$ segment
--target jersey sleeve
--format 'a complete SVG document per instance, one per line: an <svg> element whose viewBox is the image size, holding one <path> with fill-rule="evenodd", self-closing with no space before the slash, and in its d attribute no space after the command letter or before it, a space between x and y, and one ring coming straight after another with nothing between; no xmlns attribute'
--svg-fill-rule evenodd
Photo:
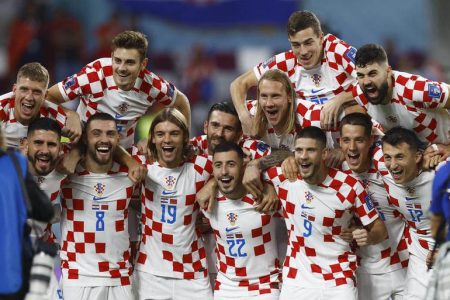
<svg viewBox="0 0 450 300"><path fill-rule="evenodd" d="M267 156L271 154L272 150L270 146L264 142L260 140L256 140L251 138L246 137L246 139L242 140L242 144L241 146L245 154L249 156L252 160L261 158L265 156Z"/></svg>
<svg viewBox="0 0 450 300"><path fill-rule="evenodd" d="M278 190L278 186L284 181L286 180L285 176L282 173L281 167L271 167L262 173L264 181L272 184L275 186L276 190Z"/></svg>
<svg viewBox="0 0 450 300"><path fill-rule="evenodd" d="M197 177L195 182L196 186L196 191L199 191L210 178L211 178L213 171L212 161L206 156L200 155L195 155L191 162L194 164L194 168L196 171Z"/></svg>
<svg viewBox="0 0 450 300"><path fill-rule="evenodd" d="M355 204L355 208L356 214L358 218L364 226L368 225L375 221L378 217L378 214L376 210L372 200L369 194L365 190L362 184L358 180L353 187L353 189L356 195Z"/></svg>
<svg viewBox="0 0 450 300"><path fill-rule="evenodd" d="M292 51L286 51L271 57L265 61L255 66L253 70L258 81L264 73L269 70L273 69L277 69L285 73L289 76L295 73L295 68L297 61L295 55Z"/></svg>
<svg viewBox="0 0 450 300"><path fill-rule="evenodd" d="M373 151L373 158L374 166L377 172L379 172L381 176L386 176L390 173L389 172L384 162L384 158L381 146L376 146L374 150Z"/></svg>
<svg viewBox="0 0 450 300"><path fill-rule="evenodd" d="M44 101L44 102L40 110L40 113L42 117L46 117L50 118L54 120L58 123L59 127L62 128L64 127L67 119L67 115L66 114L62 108L62 106L56 104L49 101Z"/></svg>
<svg viewBox="0 0 450 300"><path fill-rule="evenodd" d="M419 109L432 109L443 108L448 100L449 92L447 84L441 82L433 81L424 78L413 74L410 78L400 75L396 79L396 88L403 89L403 98L402 98L406 105L412 106Z"/></svg>
<svg viewBox="0 0 450 300"><path fill-rule="evenodd" d="M8 99L4 99L0 101L0 118L1 122L6 122L8 121L9 109L9 103Z"/></svg>
<svg viewBox="0 0 450 300"><path fill-rule="evenodd" d="M164 106L172 106L175 102L178 92L175 86L170 82L166 80L162 77L147 70L145 70L144 79L141 83L139 90L144 93L148 95L147 100L153 105L155 101L160 104Z"/></svg>

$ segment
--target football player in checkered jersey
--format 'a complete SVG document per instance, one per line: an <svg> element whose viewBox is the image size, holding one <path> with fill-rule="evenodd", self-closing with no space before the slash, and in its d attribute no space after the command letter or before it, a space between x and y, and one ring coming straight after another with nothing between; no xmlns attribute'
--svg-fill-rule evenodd
<svg viewBox="0 0 450 300"><path fill-rule="evenodd" d="M75 299L134 299L131 286L132 266L130 262L130 241L128 231L128 208L135 184L128 177L127 168L113 162L113 154L120 141L115 119L111 115L104 113L97 113L89 118L86 124L84 137L86 145L85 160L78 166L75 174L71 175L62 182L61 203L62 208L61 221L62 240L60 253L62 273L62 284L64 299L68 300Z"/></svg>
<svg viewBox="0 0 450 300"><path fill-rule="evenodd" d="M374 155L374 162L375 166L382 176L386 188L389 196L389 202L404 219L408 226L407 236L408 248L410 254L405 290L405 299L424 299L430 274L427 270L427 264L432 258L432 250L434 243L431 233L431 224L428 212L431 201L432 182L434 177L434 171L422 171L420 165L423 155L424 145L413 131L400 127L395 127L387 131L382 140L382 148L378 148Z"/></svg>
<svg viewBox="0 0 450 300"><path fill-rule="evenodd" d="M113 116L116 120L121 139L120 143L126 150L130 150L134 140L135 127L139 118L146 113L153 104L157 103L166 106L173 106L181 111L190 125L190 109L189 102L185 95L181 92L171 83L146 69L148 61L146 55L148 44L146 36L140 32L130 31L124 31L112 39L112 57L100 58L88 64L79 72L66 78L49 89L49 100L56 103L61 103L76 99L81 99L77 110L83 122L97 112L104 112Z"/></svg>
<svg viewBox="0 0 450 300"><path fill-rule="evenodd" d="M386 228L371 203L370 197L359 180L352 176L336 169L326 167L324 160L327 154L325 133L321 129L312 126L304 128L300 131L295 143L295 158L298 164L300 173L299 177L293 182L287 180L281 172L281 168L271 168L265 174L265 178L275 185L282 204L286 223L289 233L289 242L283 269L283 284L280 299L356 299L357 295L355 277L355 271L357 267L356 255L351 248L349 243L340 236L343 229L348 227L351 220L356 217L364 227L353 231L352 235L359 246L375 244L384 240L387 236Z"/></svg>
<svg viewBox="0 0 450 300"><path fill-rule="evenodd" d="M289 17L287 29L291 50L276 55L261 63L240 76L231 83L230 90L231 96L241 119L245 134L255 134L257 128L252 128L251 115L245 110L245 102L247 90L253 86L256 86L258 81L265 72L271 69L278 69L288 75L290 80L294 85L298 97L302 99L325 105L325 109L322 118L322 124L324 128L329 129L336 126L337 120L343 104L352 100L351 93L352 86L356 83L356 76L354 62L355 49L331 34L323 35L320 22L312 12L306 11L296 11Z"/></svg>
<svg viewBox="0 0 450 300"><path fill-rule="evenodd" d="M41 189L46 193L53 205L54 211L54 216L50 223L57 223L60 219L61 209L59 201L56 201L60 192L62 180L67 176L58 172L55 168L60 156L60 152L62 147L60 140L61 136L61 129L56 121L48 118L37 118L31 122L28 128L27 138L25 142L25 152L27 156L29 169L31 173ZM33 227L32 236L38 237L49 243L56 243L56 237L51 228L51 224L43 223L34 221ZM49 284L47 295L45 299L61 299L61 292L56 275L53 275Z"/></svg>
<svg viewBox="0 0 450 300"><path fill-rule="evenodd" d="M385 51L380 45L368 44L359 48L356 54L356 68L358 84L353 88L353 95L357 103L365 108L367 112L387 130L400 125L415 132L421 141L430 143L439 144L438 150L443 154L442 161L450 154L450 115L448 111L450 107L449 92L449 84L429 80L420 76L392 70L389 65L387 56ZM428 150L430 151L437 146L432 146Z"/></svg>
<svg viewBox="0 0 450 300"><path fill-rule="evenodd" d="M218 185L217 202L212 212L204 211L205 216L209 219L214 232L217 243L216 250L218 258L218 268L219 272L214 287L214 299L278 299L281 277L280 261L278 254L278 241L276 231L276 218L271 214L257 212L254 206L256 202L252 195L248 194L242 183L242 179L244 171L244 152L235 142L224 141L215 147L213 159L213 172Z"/></svg>
<svg viewBox="0 0 450 300"><path fill-rule="evenodd" d="M360 113L352 113L342 118L340 127L341 135L340 144L346 158L340 169L344 172L353 176L363 182L372 202L366 204L375 206L381 220L385 223L388 233L388 238L378 244L364 246L357 249L359 264L357 271L357 278L358 298L362 300L375 300L402 299L404 291L409 254L406 239L404 235L405 223L394 207L389 204L387 192L380 174L375 169L372 158L374 136L370 135L372 131L372 123L369 115ZM347 234L351 242L353 238L351 233L353 229L343 229L343 234Z"/></svg>
<svg viewBox="0 0 450 300"><path fill-rule="evenodd" d="M49 80L49 74L45 67L38 63L34 62L23 65L18 72L16 81L11 92L0 96L0 122L6 138L7 146L14 148L23 148L25 139L27 135L28 126L30 122L38 117L50 117L56 120L66 136L73 141L77 141L81 134L81 130L80 119L77 113L63 108L48 101L45 101Z"/></svg>
<svg viewBox="0 0 450 300"><path fill-rule="evenodd" d="M183 115L175 108L165 108L156 115L151 124L149 138L149 149L156 161L147 165L148 172L142 191L142 215L141 219L142 235L135 268L136 288L140 299L212 299L212 292L207 270L206 253L200 234L195 225L200 206L195 201L195 196L198 191L211 176L212 170L212 163L206 156L192 155L192 150L189 141L189 130L187 122Z"/></svg>

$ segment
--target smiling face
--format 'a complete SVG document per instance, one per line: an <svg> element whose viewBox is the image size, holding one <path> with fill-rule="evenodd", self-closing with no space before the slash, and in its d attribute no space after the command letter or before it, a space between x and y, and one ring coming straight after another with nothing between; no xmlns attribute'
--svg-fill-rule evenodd
<svg viewBox="0 0 450 300"><path fill-rule="evenodd" d="M373 140L371 137L366 135L364 126L356 125L345 124L342 128L341 132L340 145L341 149L344 153L346 162L347 162L351 170L357 173L361 173L367 171L370 165L371 161L370 153L369 153Z"/></svg>
<svg viewBox="0 0 450 300"><path fill-rule="evenodd" d="M307 70L313 69L319 65L321 61L323 55L322 51L323 37L323 33L317 35L314 31L312 27L299 31L294 34L289 36L289 41L291 45L291 48L297 58L298 62Z"/></svg>
<svg viewBox="0 0 450 300"><path fill-rule="evenodd" d="M363 67L359 66L356 66L357 76L358 83L362 90L365 96L370 103L375 105L388 103L390 99L387 99L390 90L388 79L391 77L392 73L391 67L386 64L372 63L373 64L368 64Z"/></svg>
<svg viewBox="0 0 450 300"><path fill-rule="evenodd" d="M315 139L301 137L303 138L297 138L295 142L295 159L299 167L299 172L303 180L311 184L316 184L320 182L322 178L326 175L326 168L324 162L327 155L327 151L321 143Z"/></svg>
<svg viewBox="0 0 450 300"><path fill-rule="evenodd" d="M287 93L282 83L281 82L264 79L260 81L258 88L259 95L258 96L258 105L261 107L268 122L275 130L277 132L282 130L284 123L288 120L289 106L293 100Z"/></svg>
<svg viewBox="0 0 450 300"><path fill-rule="evenodd" d="M394 180L398 184L405 184L411 181L418 175L419 169L418 165L422 157L422 153L419 151L413 151L407 143L403 142L395 146L389 144L384 142L382 146L385 164L390 173Z"/></svg>
<svg viewBox="0 0 450 300"><path fill-rule="evenodd" d="M19 122L24 125L28 125L33 119L39 116L39 112L42 105L45 99L47 92L47 85L45 82L33 81L28 78L24 77L20 77L14 85L13 87L13 91L15 99L15 108L14 113L15 119Z"/></svg>
<svg viewBox="0 0 450 300"><path fill-rule="evenodd" d="M119 135L114 121L106 120L92 120L86 129L86 133L87 155L90 160L101 166L107 165L112 163L114 151L118 145L119 141Z"/></svg>
<svg viewBox="0 0 450 300"><path fill-rule="evenodd" d="M223 194L229 198L234 198L234 195L239 194L243 188L242 182L243 172L242 161L236 151L231 151L215 153L213 159L213 174L218 184L218 188Z"/></svg>
<svg viewBox="0 0 450 300"><path fill-rule="evenodd" d="M169 121L164 121L157 124L154 128L154 133L152 136L151 142L155 145L157 156L158 161L161 166L169 168L174 168L178 166L182 162L183 156L183 150L187 141L187 137L184 136L182 129L175 124Z"/></svg>
<svg viewBox="0 0 450 300"><path fill-rule="evenodd" d="M61 145L58 134L56 132L48 130L37 129L32 132L27 138L27 142L26 151L29 163L32 173L36 175L44 176L48 174L54 170L59 154Z"/></svg>
<svg viewBox="0 0 450 300"><path fill-rule="evenodd" d="M208 151L210 155L218 144L223 141L228 141L237 142L242 135L242 131L238 130L239 126L238 127L239 121L238 117L228 113L216 110L210 114L209 120L204 122L204 131L207 136L208 144Z"/></svg>
<svg viewBox="0 0 450 300"><path fill-rule="evenodd" d="M135 82L141 71L143 71L147 64L148 60L146 57L142 62L141 60L139 52L135 49L117 48L112 54L112 59L113 77L114 81L118 87L122 90L126 91L131 90L134 86Z"/></svg>

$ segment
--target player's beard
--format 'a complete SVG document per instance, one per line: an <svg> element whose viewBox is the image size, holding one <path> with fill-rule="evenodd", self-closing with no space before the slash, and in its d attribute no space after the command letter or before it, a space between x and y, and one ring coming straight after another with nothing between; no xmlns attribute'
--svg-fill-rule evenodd
<svg viewBox="0 0 450 300"><path fill-rule="evenodd" d="M99 165L105 165L110 164L113 158L113 154L115 149L110 143L100 143L98 144L97 144L93 147L88 147L87 155L88 155ZM110 148L109 149L108 155L102 155L98 153L97 148L102 146Z"/></svg>
<svg viewBox="0 0 450 300"><path fill-rule="evenodd" d="M34 169L37 175L41 176L45 176L49 174L54 169L55 165L55 161L51 155L40 154L36 153L34 156L28 155L28 161L30 162ZM47 160L47 162L43 162L43 160Z"/></svg>
<svg viewBox="0 0 450 300"><path fill-rule="evenodd" d="M388 82L387 80L383 82L379 88L375 85L374 86L378 92L378 96L374 97L369 96L369 94L366 88L365 86L363 89L362 88L364 94L367 99L371 104L376 105L382 104L386 102L386 99L388 91Z"/></svg>
<svg viewBox="0 0 450 300"><path fill-rule="evenodd" d="M220 144L222 142L226 140L222 137L213 134L210 136L208 136L208 149L211 154L212 154L216 146Z"/></svg>

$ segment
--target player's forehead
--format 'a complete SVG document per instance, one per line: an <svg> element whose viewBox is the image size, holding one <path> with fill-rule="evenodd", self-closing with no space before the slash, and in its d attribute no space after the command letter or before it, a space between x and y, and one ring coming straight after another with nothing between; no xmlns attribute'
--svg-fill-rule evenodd
<svg viewBox="0 0 450 300"><path fill-rule="evenodd" d="M222 162L233 162L237 163L239 160L239 156L236 151L232 150L228 151L215 153L213 156L213 163Z"/></svg>
<svg viewBox="0 0 450 300"><path fill-rule="evenodd" d="M383 154L386 155L392 156L401 155L407 155L412 153L412 150L409 144L402 142L396 145L392 145L388 143L384 142L383 142L382 146Z"/></svg>
<svg viewBox="0 0 450 300"><path fill-rule="evenodd" d="M89 127L86 129L91 132L95 130L104 131L112 131L110 130L116 131L117 129L115 121L111 120L91 120L93 121L89 122Z"/></svg>
<svg viewBox="0 0 450 300"><path fill-rule="evenodd" d="M136 61L140 61L140 55L138 50L136 49L130 48L132 49L122 48L116 48L112 53L112 57L116 59L119 59L123 61L132 60ZM115 61L114 59L113 62Z"/></svg>
<svg viewBox="0 0 450 300"><path fill-rule="evenodd" d="M238 117L232 114L225 112L217 110L216 110L211 113L209 120L210 123L217 123L221 125L231 126L235 127L237 122L239 121Z"/></svg>
<svg viewBox="0 0 450 300"><path fill-rule="evenodd" d="M22 76L20 77L19 77L16 83L16 86L20 88L21 87L26 87L34 89L46 90L47 86L48 85L44 82L33 80L27 77L23 76Z"/></svg>
<svg viewBox="0 0 450 300"><path fill-rule="evenodd" d="M365 128L362 126L360 125L346 124L342 126L341 133L341 138L347 137L348 138L354 138L365 137Z"/></svg>
<svg viewBox="0 0 450 300"><path fill-rule="evenodd" d="M363 66L359 65L356 66L356 69L357 73L367 74L367 73L375 71L379 71L378 72L383 70L385 66L381 65L380 64L376 62L371 62L373 63L369 63Z"/></svg>
<svg viewBox="0 0 450 300"><path fill-rule="evenodd" d="M299 149L316 148L320 148L320 142L316 139L311 138L307 137L300 137L295 140L295 149Z"/></svg>
<svg viewBox="0 0 450 300"><path fill-rule="evenodd" d="M285 93L285 90L283 85L280 81L264 79L260 81L259 86L259 93L262 94L269 94L274 93L281 94Z"/></svg>
<svg viewBox="0 0 450 300"><path fill-rule="evenodd" d="M182 131L182 128L173 122L172 122L168 120L160 122L159 123L155 125L155 127L154 131L157 132L167 132L178 131Z"/></svg>
<svg viewBox="0 0 450 300"><path fill-rule="evenodd" d="M314 31L312 27L308 27L308 28L298 31L293 35L289 35L289 41L292 43L303 43L311 39L319 39L320 37Z"/></svg>
<svg viewBox="0 0 450 300"><path fill-rule="evenodd" d="M29 141L38 141L36 140L47 142L60 143L60 140L58 135L56 132L49 130L39 129L35 129L28 137Z"/></svg>

